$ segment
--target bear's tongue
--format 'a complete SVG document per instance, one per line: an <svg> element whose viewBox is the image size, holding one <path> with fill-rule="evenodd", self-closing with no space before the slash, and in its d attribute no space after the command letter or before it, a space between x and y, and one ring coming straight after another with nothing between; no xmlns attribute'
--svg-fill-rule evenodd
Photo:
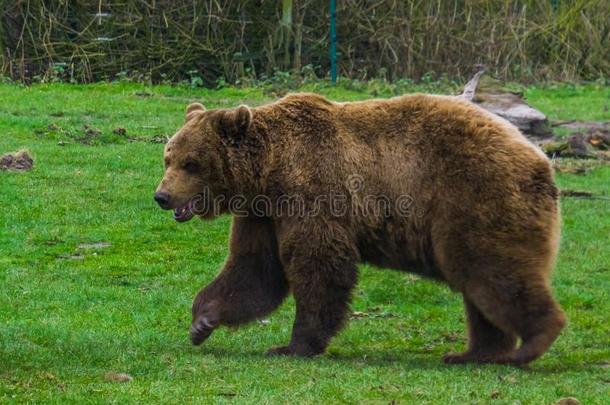
<svg viewBox="0 0 610 405"><path fill-rule="evenodd" d="M192 204L188 203L187 204L181 207L174 209L174 219L178 222L185 222L191 219L194 215L192 208L191 210L191 205Z"/></svg>

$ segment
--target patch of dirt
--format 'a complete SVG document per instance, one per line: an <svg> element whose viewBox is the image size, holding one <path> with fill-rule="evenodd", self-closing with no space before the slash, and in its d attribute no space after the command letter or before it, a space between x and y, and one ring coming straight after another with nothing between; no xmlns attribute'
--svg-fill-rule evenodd
<svg viewBox="0 0 610 405"><path fill-rule="evenodd" d="M169 136L165 135L156 135L152 137L144 136L130 137L127 139L131 142L141 142L157 144L166 144L170 138Z"/></svg>
<svg viewBox="0 0 610 405"><path fill-rule="evenodd" d="M27 151L17 151L19 152L10 153L5 155L0 158L0 170L23 171L28 171L32 169L33 165L33 160Z"/></svg>
<svg viewBox="0 0 610 405"><path fill-rule="evenodd" d="M122 143L127 142L141 142L157 144L166 144L170 137L169 135L159 134L152 136L147 136L129 133L126 128L120 126L113 129L111 134L109 131L104 132L97 128L86 125L79 127L72 127L64 128L54 123L50 123L40 128L35 129L34 132L39 137L51 140L56 140L58 145L62 146L77 143L90 146ZM153 126L143 127L149 129L159 127Z"/></svg>
<svg viewBox="0 0 610 405"><path fill-rule="evenodd" d="M50 123L46 127L34 130L35 134L40 137L44 137L50 139L57 139L59 145L64 145L75 141L87 145L92 145L96 143L104 143L105 139L102 139L102 131L84 124L80 129L72 128L64 128L54 123Z"/></svg>
<svg viewBox="0 0 610 405"><path fill-rule="evenodd" d="M106 242L98 242L94 243L84 243L79 245L77 249L98 249L107 248L113 245L110 244L112 243Z"/></svg>
<svg viewBox="0 0 610 405"><path fill-rule="evenodd" d="M104 377L106 381L113 382L118 382L122 383L131 381L134 379L129 374L123 373L107 372Z"/></svg>
<svg viewBox="0 0 610 405"><path fill-rule="evenodd" d="M164 144L165 144L169 141L170 137L165 135L159 135L148 139L147 141L151 143Z"/></svg>
<svg viewBox="0 0 610 405"><path fill-rule="evenodd" d="M83 132L82 136L74 138L81 143L89 145L93 143L94 139L99 137L101 135L101 131L97 129L87 126L89 125L84 125L83 128Z"/></svg>
<svg viewBox="0 0 610 405"><path fill-rule="evenodd" d="M95 242L93 243L83 243L77 246L77 247L73 253L68 253L57 256L58 259L69 260L83 260L87 257L92 256L98 256L98 250L108 248L112 246L112 244L108 242Z"/></svg>
<svg viewBox="0 0 610 405"><path fill-rule="evenodd" d="M74 254L64 254L57 256L58 259L77 260L84 260L85 258L86 257L78 253Z"/></svg>
<svg viewBox="0 0 610 405"><path fill-rule="evenodd" d="M367 312L355 311L350 315L350 320L365 319L375 319L388 318L392 318L396 317L396 314L390 312L378 306L374 306L376 307L367 308Z"/></svg>

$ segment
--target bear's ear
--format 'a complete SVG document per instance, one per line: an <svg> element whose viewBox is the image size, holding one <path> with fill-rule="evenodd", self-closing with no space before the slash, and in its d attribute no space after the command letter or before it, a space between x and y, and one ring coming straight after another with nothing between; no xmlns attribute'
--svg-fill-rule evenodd
<svg viewBox="0 0 610 405"><path fill-rule="evenodd" d="M187 106L185 114L185 122L187 122L193 118L206 110L204 106L200 103L192 103Z"/></svg>
<svg viewBox="0 0 610 405"><path fill-rule="evenodd" d="M245 136L252 122L252 112L248 106L244 105L241 105L234 109L219 111L213 123L214 127L224 140L233 145L239 145Z"/></svg>

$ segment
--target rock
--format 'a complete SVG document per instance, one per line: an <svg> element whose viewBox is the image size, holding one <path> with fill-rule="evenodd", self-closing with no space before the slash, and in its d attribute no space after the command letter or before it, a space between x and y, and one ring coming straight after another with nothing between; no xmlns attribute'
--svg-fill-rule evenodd
<svg viewBox="0 0 610 405"><path fill-rule="evenodd" d="M31 156L25 151L18 151L18 152L6 154L0 158L0 170L27 171L31 170L33 166L33 160Z"/></svg>

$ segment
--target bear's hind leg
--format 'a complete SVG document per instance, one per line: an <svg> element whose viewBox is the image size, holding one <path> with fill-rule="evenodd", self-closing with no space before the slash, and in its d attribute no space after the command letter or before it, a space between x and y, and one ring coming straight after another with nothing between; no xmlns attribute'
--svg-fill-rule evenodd
<svg viewBox="0 0 610 405"><path fill-rule="evenodd" d="M478 309L464 296L464 302L467 318L468 336L469 334L468 350L462 353L450 353L445 355L443 359L445 363L451 364L474 363L486 363L491 362L508 354L515 350L517 338L514 333L508 333L501 330L488 321Z"/></svg>
<svg viewBox="0 0 610 405"><path fill-rule="evenodd" d="M548 287L544 281L522 280L517 277L512 284L503 283L503 285L484 289L470 296L474 303L491 322L505 330L513 330L521 339L521 345L517 350L497 357L491 362L503 364L523 365L535 360L544 354L556 339L566 323L565 315L559 306L552 297Z"/></svg>
<svg viewBox="0 0 610 405"><path fill-rule="evenodd" d="M537 292L534 297L531 297L531 303L521 308L521 312L520 316L513 320L516 329L521 338L522 342L520 348L516 351L500 359L499 363L519 365L527 364L543 355L554 342L566 324L566 318L563 312L551 296L549 290Z"/></svg>

